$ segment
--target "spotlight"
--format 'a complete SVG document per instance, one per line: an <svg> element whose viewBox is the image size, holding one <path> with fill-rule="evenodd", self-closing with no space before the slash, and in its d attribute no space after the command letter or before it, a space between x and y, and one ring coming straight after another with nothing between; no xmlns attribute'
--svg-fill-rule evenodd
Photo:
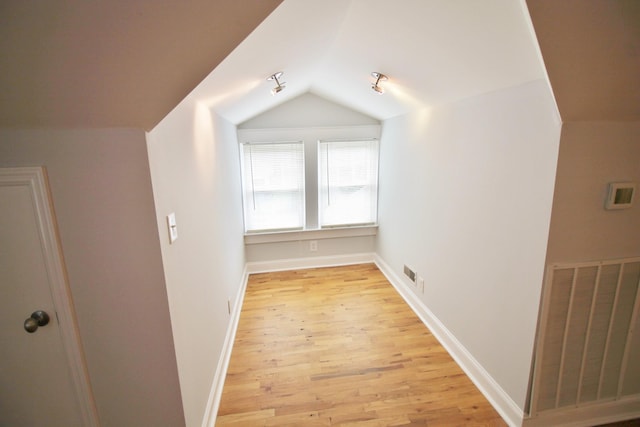
<svg viewBox="0 0 640 427"><path fill-rule="evenodd" d="M269 81L275 81L276 85L271 91L271 95L275 95L282 91L285 87L285 82L280 83L279 79L283 76L283 72L278 72L266 78Z"/></svg>
<svg viewBox="0 0 640 427"><path fill-rule="evenodd" d="M380 86L379 85L380 81L385 81L388 79L387 76L381 73L377 72L372 72L371 75L376 79L375 83L371 85L372 90L381 95L384 93L384 89Z"/></svg>

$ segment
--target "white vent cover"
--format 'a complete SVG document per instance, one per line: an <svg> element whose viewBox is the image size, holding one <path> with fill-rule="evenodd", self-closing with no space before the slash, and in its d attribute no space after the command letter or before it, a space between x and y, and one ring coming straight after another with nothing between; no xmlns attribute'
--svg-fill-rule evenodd
<svg viewBox="0 0 640 427"><path fill-rule="evenodd" d="M551 267L545 286L535 363L531 411L533 416L545 411L591 404L602 401L609 401L640 394L640 325L639 308L640 258L570 265L556 265Z"/></svg>

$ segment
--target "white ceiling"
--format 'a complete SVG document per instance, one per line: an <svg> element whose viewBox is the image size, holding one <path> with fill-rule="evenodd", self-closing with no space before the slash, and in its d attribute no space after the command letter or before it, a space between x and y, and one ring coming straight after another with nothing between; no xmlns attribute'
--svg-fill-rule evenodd
<svg viewBox="0 0 640 427"><path fill-rule="evenodd" d="M311 92L378 119L385 119L416 109L454 101L498 89L522 84L545 76L524 2L511 0L485 0L481 2L464 0L396 0L392 2L377 0L324 0L320 2L286 0L213 71L192 94L194 98L207 103L220 114L232 122L238 124L280 103L306 92ZM273 84L265 80L268 75L283 70L287 88L276 96L269 95ZM387 93L380 97L370 89L373 70L389 75L389 81L383 83Z"/></svg>
<svg viewBox="0 0 640 427"><path fill-rule="evenodd" d="M490 0L284 0L181 0L118 0L98 1L76 0L42 1L0 0L0 128L69 128L132 127L150 130L188 94L207 103L234 123L239 123L282 102L308 91L380 119L545 77L529 22L529 11L563 121L598 120L640 120L640 0L525 0ZM284 71L287 88L278 98L269 96L270 85L264 78L277 71ZM385 96L376 96L369 88L372 70L390 75Z"/></svg>

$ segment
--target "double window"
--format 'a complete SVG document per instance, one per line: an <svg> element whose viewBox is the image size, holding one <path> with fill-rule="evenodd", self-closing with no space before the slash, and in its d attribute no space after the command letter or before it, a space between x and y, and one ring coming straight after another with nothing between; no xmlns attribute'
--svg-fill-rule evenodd
<svg viewBox="0 0 640 427"><path fill-rule="evenodd" d="M375 138L370 140L318 141L315 154L305 156L305 146L302 141L292 142L241 143L241 162L245 231L249 233L307 229L306 219L311 215L320 228L357 226L375 224L377 220L378 143ZM318 171L316 177L313 173L305 175L306 162L314 162L309 169ZM317 212L306 213L305 206L317 207ZM305 187L312 187L314 191L305 192ZM317 197L317 201L305 200L310 197Z"/></svg>

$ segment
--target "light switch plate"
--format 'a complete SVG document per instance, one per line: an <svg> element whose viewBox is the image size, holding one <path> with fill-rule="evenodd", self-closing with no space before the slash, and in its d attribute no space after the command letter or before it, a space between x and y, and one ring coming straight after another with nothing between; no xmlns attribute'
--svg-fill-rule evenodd
<svg viewBox="0 0 640 427"><path fill-rule="evenodd" d="M170 243L173 243L178 237L177 225L176 220L175 213L172 213L167 216L167 223Z"/></svg>

